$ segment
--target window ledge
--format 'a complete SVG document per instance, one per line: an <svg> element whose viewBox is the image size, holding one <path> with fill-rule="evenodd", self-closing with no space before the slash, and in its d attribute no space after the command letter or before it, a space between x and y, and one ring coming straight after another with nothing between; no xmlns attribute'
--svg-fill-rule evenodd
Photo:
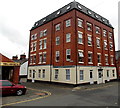
<svg viewBox="0 0 120 108"><path fill-rule="evenodd" d="M83 45L83 43L79 43L78 41L78 44Z"/></svg>
<svg viewBox="0 0 120 108"><path fill-rule="evenodd" d="M88 62L88 64L93 64L93 62Z"/></svg>
<svg viewBox="0 0 120 108"><path fill-rule="evenodd" d="M83 62L77 62L83 64L85 63Z"/></svg>

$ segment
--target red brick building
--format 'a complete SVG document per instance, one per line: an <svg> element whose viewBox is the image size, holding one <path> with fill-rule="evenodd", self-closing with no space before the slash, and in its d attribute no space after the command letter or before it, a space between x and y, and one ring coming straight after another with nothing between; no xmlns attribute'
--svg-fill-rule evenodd
<svg viewBox="0 0 120 108"><path fill-rule="evenodd" d="M116 51L116 63L117 71L118 79L120 79L120 50L118 51Z"/></svg>
<svg viewBox="0 0 120 108"><path fill-rule="evenodd" d="M20 64L15 62L12 60L8 58L0 53L0 79L5 80L9 80L17 84L19 81L19 74Z"/></svg>
<svg viewBox="0 0 120 108"><path fill-rule="evenodd" d="M100 83L104 83L111 80L116 79L115 55L114 36L114 29L108 20L77 2L74 1L56 11L42 19L36 22L30 31L29 54L28 79L32 79L36 80L45 81L65 83L74 84L89 83L93 84L95 82Z"/></svg>

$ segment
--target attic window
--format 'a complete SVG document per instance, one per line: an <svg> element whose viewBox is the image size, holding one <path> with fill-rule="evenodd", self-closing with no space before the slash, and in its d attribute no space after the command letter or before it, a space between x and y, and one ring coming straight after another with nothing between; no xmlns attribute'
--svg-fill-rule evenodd
<svg viewBox="0 0 120 108"><path fill-rule="evenodd" d="M58 11L57 14L58 16L60 13L60 11Z"/></svg>
<svg viewBox="0 0 120 108"><path fill-rule="evenodd" d="M78 7L79 9L83 9L82 8L79 4Z"/></svg>
<svg viewBox="0 0 120 108"><path fill-rule="evenodd" d="M43 22L47 21L45 20L47 19L43 19Z"/></svg>
<svg viewBox="0 0 120 108"><path fill-rule="evenodd" d="M88 14L90 14L91 16L92 12L88 10L88 12L87 10Z"/></svg>
<svg viewBox="0 0 120 108"><path fill-rule="evenodd" d="M70 9L71 6L69 6L68 5L67 10Z"/></svg>
<svg viewBox="0 0 120 108"><path fill-rule="evenodd" d="M105 22L105 19L102 18L102 21Z"/></svg>
<svg viewBox="0 0 120 108"><path fill-rule="evenodd" d="M38 25L38 21L35 25L36 27Z"/></svg>
<svg viewBox="0 0 120 108"><path fill-rule="evenodd" d="M99 17L96 13L95 16L96 18L100 18Z"/></svg>

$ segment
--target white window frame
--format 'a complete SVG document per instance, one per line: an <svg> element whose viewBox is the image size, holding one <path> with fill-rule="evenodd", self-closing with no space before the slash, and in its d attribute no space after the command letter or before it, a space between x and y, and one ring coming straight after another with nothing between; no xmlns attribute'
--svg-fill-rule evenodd
<svg viewBox="0 0 120 108"><path fill-rule="evenodd" d="M42 69L42 78L45 78L45 69Z"/></svg>
<svg viewBox="0 0 120 108"><path fill-rule="evenodd" d="M46 36L47 34L47 30L46 28L43 32L43 36Z"/></svg>
<svg viewBox="0 0 120 108"><path fill-rule="evenodd" d="M66 36L66 43L71 42L71 33L67 33Z"/></svg>
<svg viewBox="0 0 120 108"><path fill-rule="evenodd" d="M57 80L58 80L59 73L59 69L55 69L55 74L54 79Z"/></svg>
<svg viewBox="0 0 120 108"><path fill-rule="evenodd" d="M112 32L109 32L109 38L112 39L113 35L112 36Z"/></svg>
<svg viewBox="0 0 120 108"><path fill-rule="evenodd" d="M110 46L110 51L113 51L113 43L111 42L109 42Z"/></svg>
<svg viewBox="0 0 120 108"><path fill-rule="evenodd" d="M71 25L71 19L69 19L65 21L66 23L66 27L70 27Z"/></svg>
<svg viewBox="0 0 120 108"><path fill-rule="evenodd" d="M40 37L43 37L43 31L40 31Z"/></svg>
<svg viewBox="0 0 120 108"><path fill-rule="evenodd" d="M43 63L46 63L47 54L46 52L43 52ZM45 54L46 56L44 56ZM45 58L45 62L44 60Z"/></svg>
<svg viewBox="0 0 120 108"><path fill-rule="evenodd" d="M107 50L107 44L108 46L107 41L107 40L104 40L104 49Z"/></svg>
<svg viewBox="0 0 120 108"><path fill-rule="evenodd" d="M84 55L83 50L78 50L78 63L84 63ZM79 57L81 57L82 61L79 61Z"/></svg>
<svg viewBox="0 0 120 108"><path fill-rule="evenodd" d="M88 31L92 31L92 24L88 22L87 23L87 29Z"/></svg>
<svg viewBox="0 0 120 108"><path fill-rule="evenodd" d="M42 64L43 60L43 54L41 53L39 53L39 64Z"/></svg>
<svg viewBox="0 0 120 108"><path fill-rule="evenodd" d="M57 24L55 27L56 31L59 31L60 29L60 24Z"/></svg>
<svg viewBox="0 0 120 108"><path fill-rule="evenodd" d="M32 52L36 51L37 41L35 41L30 44L32 44L31 47L32 48L31 52Z"/></svg>
<svg viewBox="0 0 120 108"><path fill-rule="evenodd" d="M101 64L101 55L100 53L97 53L97 60L98 64ZM98 58L99 55L100 58ZM98 62L99 60L100 62Z"/></svg>
<svg viewBox="0 0 120 108"><path fill-rule="evenodd" d="M33 56L30 56L30 64L34 63L33 62Z"/></svg>
<svg viewBox="0 0 120 108"><path fill-rule="evenodd" d="M101 46L100 42L100 38L97 37L96 40L97 48L100 48ZM99 42L98 43L98 41L99 41Z"/></svg>
<svg viewBox="0 0 120 108"><path fill-rule="evenodd" d="M83 81L84 79L84 70L80 70L79 73L80 71L79 75L80 73L80 81Z"/></svg>
<svg viewBox="0 0 120 108"><path fill-rule="evenodd" d="M89 51L88 50L88 54L91 54L91 57L88 56L88 64L93 64L93 52ZM90 63L89 61L90 58Z"/></svg>
<svg viewBox="0 0 120 108"><path fill-rule="evenodd" d="M83 32L78 31L78 44L83 44Z"/></svg>
<svg viewBox="0 0 120 108"><path fill-rule="evenodd" d="M92 35L88 34L87 33L88 39L88 46L92 46Z"/></svg>
<svg viewBox="0 0 120 108"><path fill-rule="evenodd" d="M56 39L56 45L60 45L60 36L57 36Z"/></svg>
<svg viewBox="0 0 120 108"><path fill-rule="evenodd" d="M41 78L41 69L39 69L38 72L38 78Z"/></svg>
<svg viewBox="0 0 120 108"><path fill-rule="evenodd" d="M33 64L36 64L36 54L34 54L33 57Z"/></svg>
<svg viewBox="0 0 120 108"><path fill-rule="evenodd" d="M47 47L47 41L46 37L43 41L43 47L44 45L43 49L46 49Z"/></svg>
<svg viewBox="0 0 120 108"><path fill-rule="evenodd" d="M111 65L114 65L114 56L112 54L110 57Z"/></svg>
<svg viewBox="0 0 120 108"><path fill-rule="evenodd" d="M31 40L36 40L37 38L37 33L32 35L31 36Z"/></svg>
<svg viewBox="0 0 120 108"><path fill-rule="evenodd" d="M103 29L103 36L106 37L107 35L107 30Z"/></svg>
<svg viewBox="0 0 120 108"><path fill-rule="evenodd" d="M39 49L42 50L42 43L43 43L41 39L39 42Z"/></svg>
<svg viewBox="0 0 120 108"><path fill-rule="evenodd" d="M66 61L70 61L71 59L71 49L66 49ZM70 56L70 58L69 60L67 56ZM68 52L69 50L69 54Z"/></svg>
<svg viewBox="0 0 120 108"><path fill-rule="evenodd" d="M100 27L96 26L95 29L96 27L96 32L95 30L96 34L100 34Z"/></svg>
<svg viewBox="0 0 120 108"><path fill-rule="evenodd" d="M56 59L55 57L56 62L59 62L60 58L60 51L56 51ZM59 57L59 60L57 60L57 57Z"/></svg>
<svg viewBox="0 0 120 108"><path fill-rule="evenodd" d="M108 65L109 65L108 62L108 56L109 55L105 54L105 64Z"/></svg>
<svg viewBox="0 0 120 108"><path fill-rule="evenodd" d="M70 78L70 69L66 69L66 80L68 80L69 82ZM69 70L69 71L68 72L68 70Z"/></svg>
<svg viewBox="0 0 120 108"><path fill-rule="evenodd" d="M78 27L84 28L83 27L83 20L79 18L78 19Z"/></svg>

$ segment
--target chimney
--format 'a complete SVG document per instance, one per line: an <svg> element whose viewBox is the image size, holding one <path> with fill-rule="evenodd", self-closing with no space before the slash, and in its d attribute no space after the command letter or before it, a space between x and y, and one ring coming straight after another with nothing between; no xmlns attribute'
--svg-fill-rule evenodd
<svg viewBox="0 0 120 108"><path fill-rule="evenodd" d="M26 59L26 55L25 54L21 54L20 56L20 60Z"/></svg>
<svg viewBox="0 0 120 108"><path fill-rule="evenodd" d="M18 56L16 55L17 56L12 56L12 60L18 60Z"/></svg>

